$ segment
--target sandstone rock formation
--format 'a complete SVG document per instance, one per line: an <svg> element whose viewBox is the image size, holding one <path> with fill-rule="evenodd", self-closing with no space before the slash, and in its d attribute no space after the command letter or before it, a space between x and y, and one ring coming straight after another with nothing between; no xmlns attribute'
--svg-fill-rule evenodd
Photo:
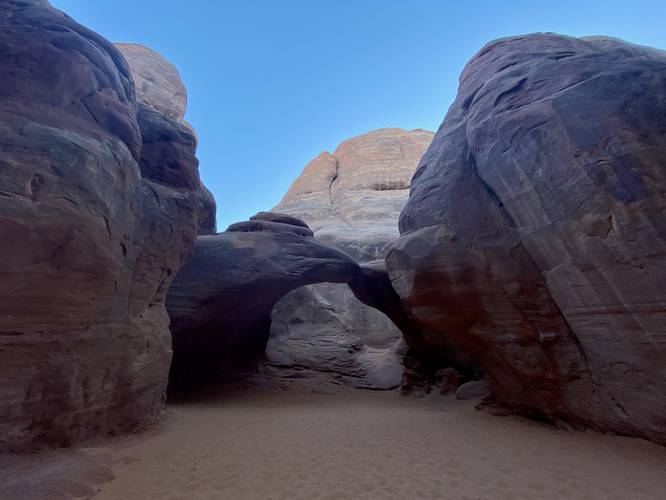
<svg viewBox="0 0 666 500"><path fill-rule="evenodd" d="M314 231L317 238L340 248L360 262L383 260L388 245L399 236L397 226L399 214L408 196L410 179L433 134L422 130L381 129L345 141L332 153L324 152L307 165L275 210L302 218ZM404 348L400 331L385 315L360 303L345 285L319 284L295 291L280 301L273 315L273 329L267 350L268 361L288 371L290 367L300 371L307 369L328 374L348 385L376 388L396 387L400 382L402 370L400 361Z"/></svg>
<svg viewBox="0 0 666 500"><path fill-rule="evenodd" d="M405 350L398 333L391 324L391 335L376 333L373 337L359 335L351 317L360 328L376 317L383 318L380 312L361 305L345 284L325 284L298 288L277 303L273 310L270 337L266 348L267 376L281 378L306 378L314 388L323 389L328 382L352 387L374 389L390 389L400 384L402 377L402 366L400 361Z"/></svg>
<svg viewBox="0 0 666 500"><path fill-rule="evenodd" d="M605 38L578 39L550 34L536 34L490 42L468 63L461 77L459 93L412 180L411 196L400 218L401 237L386 259L390 277L408 312L427 333L425 341L435 343L445 336L476 357L487 373L491 391L500 402L523 413L666 442L666 100L666 53Z"/></svg>
<svg viewBox="0 0 666 500"><path fill-rule="evenodd" d="M296 216L306 222L313 230L318 239L335 244L360 261L370 261L383 258L388 244L398 237L397 221L408 196L411 178L422 155L432 140L432 132L422 130L380 129L345 141L332 153L324 152L306 166L300 176L294 182L280 203L275 207L275 211Z"/></svg>
<svg viewBox="0 0 666 500"><path fill-rule="evenodd" d="M491 395L486 380L479 380L477 381L470 381L460 386L455 393L457 399L462 400L481 400Z"/></svg>
<svg viewBox="0 0 666 500"><path fill-rule="evenodd" d="M233 224L223 233L198 237L194 256L178 275L168 294L167 305L172 322L174 357L171 379L177 384L204 376L207 381L218 375L227 377L241 375L246 368L252 368L263 355L271 325L271 312L276 302L290 291L307 284L329 281L343 283L350 281L359 271L355 261L341 251L313 239L311 230L302 222L279 214L261 213L249 221Z"/></svg>
<svg viewBox="0 0 666 500"><path fill-rule="evenodd" d="M139 103L178 123L186 128L194 139L195 151L198 139L195 129L184 120L187 104L187 91L176 67L156 51L138 44L117 43L116 45L127 61L135 84L137 99ZM200 200L198 234L214 234L216 230L216 204L213 196L201 182L199 188L201 193ZM178 165L172 166L160 162L159 158L165 148L172 151L167 151L167 157L178 156L179 151L173 151L174 145L169 141L162 141L160 136L154 134L150 141L153 146L153 156L168 175L168 169L173 168L178 169Z"/></svg>
<svg viewBox="0 0 666 500"><path fill-rule="evenodd" d="M184 126L137 103L129 67L118 50L108 41L39 0L1 1L0 6L0 151L0 373L0 449L20 450L43 444L64 445L93 435L131 429L149 420L161 410L171 356L171 343L164 301L171 279L192 251L202 198L194 154L195 138Z"/></svg>
<svg viewBox="0 0 666 500"><path fill-rule="evenodd" d="M117 43L116 47L120 50L129 65L135 84L137 99L142 103L154 109L170 119L180 122L184 120L187 104L187 92L184 84L176 67L157 52L147 47L132 43Z"/></svg>

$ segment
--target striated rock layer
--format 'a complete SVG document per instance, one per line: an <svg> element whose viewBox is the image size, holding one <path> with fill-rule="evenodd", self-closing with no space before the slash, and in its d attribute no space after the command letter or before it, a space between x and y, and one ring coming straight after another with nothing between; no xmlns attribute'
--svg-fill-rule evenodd
<svg viewBox="0 0 666 500"><path fill-rule="evenodd" d="M435 345L444 336L475 356L487 373L491 391L500 402L530 415L666 442L666 160L666 53L606 38L578 39L550 34L537 34L489 42L468 64L461 77L459 93L412 180L411 196L400 218L401 237L386 259L393 284L409 313L428 333L424 340Z"/></svg>
<svg viewBox="0 0 666 500"><path fill-rule="evenodd" d="M421 157L432 140L433 133L423 130L381 129L346 140L332 153L324 152L306 166L300 176L296 179L275 210L301 218L312 228L318 239L338 245L359 261L370 261L383 257L388 244L399 236L397 221L409 194L410 180Z"/></svg>
<svg viewBox="0 0 666 500"><path fill-rule="evenodd" d="M130 69L120 52L109 42L48 5L48 1L1 1L0 6L0 151L0 357L0 449L20 450L41 445L63 445L95 435L132 429L151 419L162 407L171 357L171 343L164 300L172 278L192 251L203 197L198 175L194 136L187 128L169 118L137 103Z"/></svg>
<svg viewBox="0 0 666 500"><path fill-rule="evenodd" d="M398 216L408 197L410 179L433 134L424 130L380 129L345 141L332 153L322 153L305 167L275 210L302 218L315 231L316 238L342 249L360 262L383 260L387 248L398 236ZM285 374L293 367L301 374L306 369L324 373L347 385L375 388L390 388L400 384L402 372L401 359L404 348L400 331L387 316L359 302L347 286L324 283L296 290L279 302L273 314L273 327L267 350L268 362L281 367Z"/></svg>
<svg viewBox="0 0 666 500"><path fill-rule="evenodd" d="M147 47L132 43L117 43L116 46L124 56L129 66L133 76L138 100L169 118L179 122L183 121L187 105L187 90L176 67L157 52Z"/></svg>

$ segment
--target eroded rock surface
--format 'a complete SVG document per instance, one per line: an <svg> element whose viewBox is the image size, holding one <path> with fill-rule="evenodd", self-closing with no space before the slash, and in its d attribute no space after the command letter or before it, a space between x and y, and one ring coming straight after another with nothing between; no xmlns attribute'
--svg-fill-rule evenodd
<svg viewBox="0 0 666 500"><path fill-rule="evenodd" d="M165 116L179 122L183 121L187 105L187 90L176 67L157 52L140 44L128 43L117 43L116 45L127 61L134 79L137 97L141 103L156 110Z"/></svg>
<svg viewBox="0 0 666 500"><path fill-rule="evenodd" d="M659 51L605 38L578 39L550 34L536 34L490 42L468 63L461 77L459 93L412 180L412 194L400 218L401 237L386 259L391 279L409 313L427 333L425 342L434 344L446 336L475 357L486 371L491 391L500 402L524 413L666 442L666 55Z"/></svg>
<svg viewBox="0 0 666 500"><path fill-rule="evenodd" d="M21 450L41 445L64 445L95 435L132 429L150 420L162 409L171 355L171 343L164 301L170 282L193 248L202 195L199 188L194 136L183 126L138 104L129 68L119 51L108 41L54 9L44 1L0 1L0 163L0 445L0 449Z"/></svg>
<svg viewBox="0 0 666 500"><path fill-rule="evenodd" d="M358 266L354 260L339 250L315 240L312 232L302 221L292 221L285 217L263 213L249 221L234 224L223 233L198 237L194 257L180 272L169 292L167 306L171 317L174 348L173 381L177 384L202 376L209 381L220 375L228 377L238 376L253 366L263 356L271 324L271 311L278 300L290 291L308 284L322 282L347 283L357 274Z"/></svg>
<svg viewBox="0 0 666 500"><path fill-rule="evenodd" d="M314 231L318 239L339 246L359 261L370 261L382 258L388 244L398 236L397 220L409 194L410 180L422 156L432 139L433 133L425 130L381 129L345 141L332 153L324 152L308 164L276 207L275 211L295 216L305 221Z"/></svg>
<svg viewBox="0 0 666 500"><path fill-rule="evenodd" d="M455 392L456 398L462 400L481 400L491 395L490 393L487 382L483 380L477 381L470 381L460 386Z"/></svg>
<svg viewBox="0 0 666 500"><path fill-rule="evenodd" d="M177 135L187 134L189 143L194 139L194 150L189 146L183 151L169 139L163 140L162 136L153 132L150 137L144 139L144 154L151 157L163 171L160 175L167 177L174 168L178 177L178 162L185 156L193 154L199 141L194 128L184 118L187 106L187 91L176 67L157 52L139 44L117 43L116 45L127 61L135 84L137 99L142 106L156 112L153 116L163 116L169 119L163 122L173 121L178 122L178 132L171 133ZM216 230L216 205L214 197L198 179L200 195L198 234L214 234ZM165 163L165 159L173 159L173 164ZM190 177L189 182L194 183L194 179ZM151 115L147 110L143 115Z"/></svg>
<svg viewBox="0 0 666 500"><path fill-rule="evenodd" d="M434 135L424 130L381 129L345 141L332 153L324 152L307 165L275 210L301 218L313 229L317 238L342 249L361 263L383 259L388 245L399 236L397 226L399 214L408 197L410 180L421 156ZM399 386L402 371L401 358L405 348L400 331L386 315L359 302L347 286L342 285L318 284L293 292L280 301L273 315L273 333L267 349L268 360L288 371L291 365L301 372L305 369L328 374L345 384L363 387L384 388ZM303 321L309 317L313 323L311 328L304 328ZM322 349L327 349L329 354L322 354Z"/></svg>

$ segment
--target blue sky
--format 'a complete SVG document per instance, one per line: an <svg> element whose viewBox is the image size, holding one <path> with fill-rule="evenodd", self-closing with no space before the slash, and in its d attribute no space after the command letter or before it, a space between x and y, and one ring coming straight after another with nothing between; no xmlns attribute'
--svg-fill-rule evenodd
<svg viewBox="0 0 666 500"><path fill-rule="evenodd" d="M52 4L111 40L141 43L161 52L178 67L190 93L187 117L200 135L199 157L202 178L218 200L218 230L276 204L306 163L323 150L332 151L341 140L378 128L391 127L436 129L455 96L459 74L467 60L487 41L500 37L539 31L551 31L577 36L603 34L666 49L666 1L568 1L322 0L51 0Z"/></svg>

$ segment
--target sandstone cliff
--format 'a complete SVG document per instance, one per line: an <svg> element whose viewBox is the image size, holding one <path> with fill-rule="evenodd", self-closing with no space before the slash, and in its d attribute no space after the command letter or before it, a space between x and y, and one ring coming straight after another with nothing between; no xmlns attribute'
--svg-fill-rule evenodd
<svg viewBox="0 0 666 500"><path fill-rule="evenodd" d="M64 445L95 435L132 429L152 419L162 408L171 356L171 343L164 301L170 282L192 251L204 195L200 187L193 134L178 122L137 102L131 71L121 53L108 41L41 1L0 1L0 96L0 162L0 416L0 449L24 449L44 444Z"/></svg>
<svg viewBox="0 0 666 500"><path fill-rule="evenodd" d="M117 43L116 46L124 56L129 66L135 84L137 101L143 105L186 127L195 139L195 149L198 142L198 137L194 128L184 118L187 106L187 92L177 68L156 51L138 44ZM211 192L201 183L199 187L201 203L199 211L198 234L212 234L216 232L216 202ZM152 142L159 144L159 148L153 148L155 160L163 171L163 175L167 175L170 168L178 169L178 164L173 167L165 162L166 157L173 156L172 147L168 140L164 143L157 135ZM170 149L164 154L164 148Z"/></svg>
<svg viewBox="0 0 666 500"><path fill-rule="evenodd" d="M411 196L400 218L401 237L386 259L392 281L410 315L416 318L433 345L445 336L475 356L487 373L492 393L502 403L526 414L666 442L666 94L666 53L606 38L577 39L548 33L491 41L468 63L461 77L459 93L414 176Z"/></svg>
<svg viewBox="0 0 666 500"><path fill-rule="evenodd" d="M340 144L333 153L324 152L308 164L274 210L284 213L296 215L308 223L319 239L333 242L358 260L371 261L384 256L386 245L398 236L397 220L408 196L411 178L421 157L432 140L433 133L425 130L380 129L352 138Z"/></svg>

